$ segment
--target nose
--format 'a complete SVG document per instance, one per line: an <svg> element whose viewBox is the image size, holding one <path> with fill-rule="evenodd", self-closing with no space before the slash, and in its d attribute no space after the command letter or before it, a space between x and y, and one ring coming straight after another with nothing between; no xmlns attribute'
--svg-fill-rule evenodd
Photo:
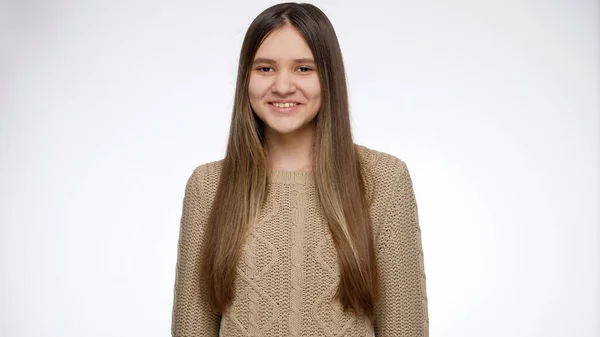
<svg viewBox="0 0 600 337"><path fill-rule="evenodd" d="M283 71L278 73L274 77L274 81L271 89L273 93L283 96L293 93L296 89L296 86L293 75L287 72Z"/></svg>

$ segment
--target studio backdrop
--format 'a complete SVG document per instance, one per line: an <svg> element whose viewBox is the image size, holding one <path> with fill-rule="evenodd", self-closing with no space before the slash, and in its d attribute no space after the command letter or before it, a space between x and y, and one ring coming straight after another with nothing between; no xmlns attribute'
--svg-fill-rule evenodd
<svg viewBox="0 0 600 337"><path fill-rule="evenodd" d="M596 337L600 335L599 220L599 2L590 0L525 1L521 0L452 1L314 1L331 18L341 45L347 73L355 142L400 157L411 171L419 209L426 274L431 336L442 337ZM29 1L4 1L0 6L0 220L2 244L1 319L2 337L78 337L169 336L179 224L186 180L198 165L223 158L229 128L240 45L250 21L273 1Z"/></svg>

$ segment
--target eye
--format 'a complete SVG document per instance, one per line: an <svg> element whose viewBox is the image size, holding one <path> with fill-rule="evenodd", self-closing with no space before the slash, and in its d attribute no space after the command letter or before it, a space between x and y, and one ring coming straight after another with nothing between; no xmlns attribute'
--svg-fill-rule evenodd
<svg viewBox="0 0 600 337"><path fill-rule="evenodd" d="M263 72L268 72L272 71L272 68L264 66L257 68L258 71Z"/></svg>
<svg viewBox="0 0 600 337"><path fill-rule="evenodd" d="M307 72L313 69L310 68L305 66L302 67L300 67L297 69L301 72Z"/></svg>

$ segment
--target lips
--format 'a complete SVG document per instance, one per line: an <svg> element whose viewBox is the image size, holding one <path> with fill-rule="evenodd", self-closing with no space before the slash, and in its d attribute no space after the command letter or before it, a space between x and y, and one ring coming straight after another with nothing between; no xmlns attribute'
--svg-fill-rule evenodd
<svg viewBox="0 0 600 337"><path fill-rule="evenodd" d="M277 112L291 112L295 110L303 104L295 102L291 102L287 101L289 102L270 102L269 105L271 109Z"/></svg>
<svg viewBox="0 0 600 337"><path fill-rule="evenodd" d="M271 102L270 104L276 107L280 108L284 108L293 107L301 103L293 102Z"/></svg>

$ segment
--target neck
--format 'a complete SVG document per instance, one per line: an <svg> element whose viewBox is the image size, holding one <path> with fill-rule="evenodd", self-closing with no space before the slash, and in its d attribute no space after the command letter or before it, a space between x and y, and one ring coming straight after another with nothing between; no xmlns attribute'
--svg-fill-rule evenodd
<svg viewBox="0 0 600 337"><path fill-rule="evenodd" d="M265 138L267 150L267 158L269 168L282 171L312 171L314 163L314 152L315 132L314 127L311 127L296 131L292 134L282 134L274 132L267 128Z"/></svg>

